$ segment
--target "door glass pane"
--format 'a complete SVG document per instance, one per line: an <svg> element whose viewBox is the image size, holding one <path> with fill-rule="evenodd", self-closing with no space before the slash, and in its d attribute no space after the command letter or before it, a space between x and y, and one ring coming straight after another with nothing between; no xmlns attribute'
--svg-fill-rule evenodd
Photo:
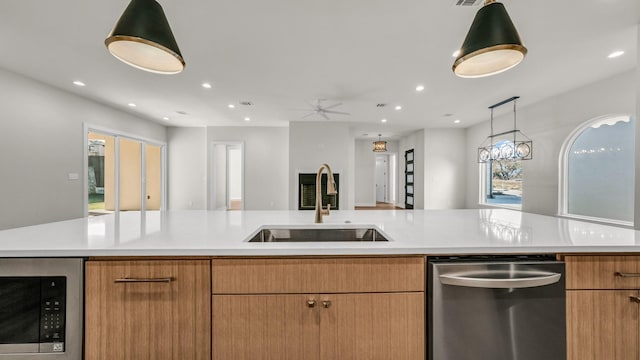
<svg viewBox="0 0 640 360"><path fill-rule="evenodd" d="M111 212L115 210L114 203L115 177L115 140L113 136L89 132L88 137L88 207L89 215L99 215Z"/></svg>
<svg viewBox="0 0 640 360"><path fill-rule="evenodd" d="M141 204L141 142L133 140L121 138L119 141L120 148L119 165L119 205L121 211L141 210Z"/></svg>
<svg viewBox="0 0 640 360"><path fill-rule="evenodd" d="M146 186L145 209L148 210L160 210L161 206L161 146L147 145L145 146L146 164Z"/></svg>

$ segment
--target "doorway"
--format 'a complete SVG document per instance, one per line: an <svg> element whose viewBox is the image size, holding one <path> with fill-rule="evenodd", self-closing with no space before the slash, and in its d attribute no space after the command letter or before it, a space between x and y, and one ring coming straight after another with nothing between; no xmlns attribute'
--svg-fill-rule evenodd
<svg viewBox="0 0 640 360"><path fill-rule="evenodd" d="M165 188L164 174L165 144L117 133L112 131L85 126L86 160L86 176L85 187L88 198L85 202L85 213L90 216L99 215L120 211L150 211L163 209Z"/></svg>
<svg viewBox="0 0 640 360"><path fill-rule="evenodd" d="M375 198L377 204L391 204L395 205L396 201L397 186L396 171L396 155L387 153L388 154L376 154L375 165Z"/></svg>
<svg viewBox="0 0 640 360"><path fill-rule="evenodd" d="M242 210L245 208L244 193L244 144L240 142L213 142L211 145L211 167L210 198L209 209L216 210Z"/></svg>

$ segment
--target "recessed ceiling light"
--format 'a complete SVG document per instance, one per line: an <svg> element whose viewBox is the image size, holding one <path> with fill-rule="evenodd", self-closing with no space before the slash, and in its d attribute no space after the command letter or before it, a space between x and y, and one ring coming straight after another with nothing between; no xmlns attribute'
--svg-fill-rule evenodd
<svg viewBox="0 0 640 360"><path fill-rule="evenodd" d="M388 119L385 118L381 119L382 124L383 123L386 123L388 121L386 120Z"/></svg>
<svg viewBox="0 0 640 360"><path fill-rule="evenodd" d="M201 86L206 89L211 89L212 87L213 86L209 83L205 82L204 84L203 82Z"/></svg>
<svg viewBox="0 0 640 360"><path fill-rule="evenodd" d="M419 85L417 86L416 86L415 90L419 92L423 91L425 89L424 85Z"/></svg>
<svg viewBox="0 0 640 360"><path fill-rule="evenodd" d="M170 118L166 116L162 118L162 119L166 121L170 120Z"/></svg>
<svg viewBox="0 0 640 360"><path fill-rule="evenodd" d="M134 103L128 103L128 106L131 107L135 107L138 106Z"/></svg>
<svg viewBox="0 0 640 360"><path fill-rule="evenodd" d="M235 105L233 104L228 104L228 108L233 109L235 108Z"/></svg>
<svg viewBox="0 0 640 360"><path fill-rule="evenodd" d="M250 121L251 120L250 117L246 117L245 116L244 121Z"/></svg>
<svg viewBox="0 0 640 360"><path fill-rule="evenodd" d="M457 51L453 52L452 57L456 58L456 56L457 58L459 54L460 55L461 50L457 49L459 50L455 50Z"/></svg>
<svg viewBox="0 0 640 360"><path fill-rule="evenodd" d="M619 50L621 51L616 51L611 53L611 54L608 55L608 58L616 58L623 55L626 52Z"/></svg>
<svg viewBox="0 0 640 360"><path fill-rule="evenodd" d="M73 84L77 86L83 87L87 85L84 82L76 80L77 81L73 81Z"/></svg>
<svg viewBox="0 0 640 360"><path fill-rule="evenodd" d="M395 105L395 110L402 110L402 106L401 105L397 105L396 107Z"/></svg>
<svg viewBox="0 0 640 360"><path fill-rule="evenodd" d="M458 124L462 121L458 119L454 120L455 125L456 124Z"/></svg>

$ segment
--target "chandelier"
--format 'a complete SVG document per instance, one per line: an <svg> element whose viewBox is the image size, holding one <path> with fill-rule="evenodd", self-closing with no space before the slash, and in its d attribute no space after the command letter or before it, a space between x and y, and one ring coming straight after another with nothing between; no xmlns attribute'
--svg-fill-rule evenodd
<svg viewBox="0 0 640 360"><path fill-rule="evenodd" d="M491 133L478 149L478 163L485 163L497 160L528 160L532 159L532 140L517 129L516 118L516 103L520 96L515 96L488 107L491 111ZM513 129L502 133L494 134L493 125L493 116L495 108L511 102L513 102Z"/></svg>
<svg viewBox="0 0 640 360"><path fill-rule="evenodd" d="M381 134L379 134L379 140L373 142L373 152L386 152L387 150L387 142L381 140Z"/></svg>

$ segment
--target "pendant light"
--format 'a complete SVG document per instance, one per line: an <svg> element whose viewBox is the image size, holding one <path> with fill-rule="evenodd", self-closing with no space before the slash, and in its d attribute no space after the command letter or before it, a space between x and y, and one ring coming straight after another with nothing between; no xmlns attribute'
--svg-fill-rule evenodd
<svg viewBox="0 0 640 360"><path fill-rule="evenodd" d="M154 0L132 0L129 4L105 41L105 44L112 55L127 64L146 71L163 74L175 74L180 72L184 69L185 63L179 49L161 5Z"/></svg>
<svg viewBox="0 0 640 360"><path fill-rule="evenodd" d="M381 134L379 134L379 140L373 142L373 152L386 152L387 150L387 142L381 140Z"/></svg>
<svg viewBox="0 0 640 360"><path fill-rule="evenodd" d="M483 144L478 149L478 163L488 163L495 160L528 160L532 159L532 140L517 129L516 116L516 103L520 96L516 96L502 101L489 107L491 111L491 132ZM494 108L495 108L511 102L513 102L513 129L511 130L495 134L493 130L493 116Z"/></svg>
<svg viewBox="0 0 640 360"><path fill-rule="evenodd" d="M483 7L478 11L463 43L459 53L453 65L453 71L458 77L470 78L485 77L503 72L519 64L525 57L527 50L522 41L503 4L492 0L485 0Z"/></svg>

